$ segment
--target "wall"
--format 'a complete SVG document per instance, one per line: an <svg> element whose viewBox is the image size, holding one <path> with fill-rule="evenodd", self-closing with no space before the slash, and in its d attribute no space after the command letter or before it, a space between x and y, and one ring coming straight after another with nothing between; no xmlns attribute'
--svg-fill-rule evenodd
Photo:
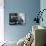
<svg viewBox="0 0 46 46"><path fill-rule="evenodd" d="M41 0L40 3L40 7L41 11L44 9L46 9L46 4L46 0ZM42 18L43 16L43 23L42 20L40 24L44 26L46 26L46 10L43 12Z"/></svg>
<svg viewBox="0 0 46 46"><path fill-rule="evenodd" d="M4 41L4 10L3 5L4 7L3 0L0 0L0 42Z"/></svg>
<svg viewBox="0 0 46 46"><path fill-rule="evenodd" d="M32 26L32 22L35 16L36 17L38 15L34 14L40 10L40 0L4 0L4 32L5 40L10 41L17 41L21 38L25 36L30 30L31 32ZM9 13L11 13L12 12L21 12L25 13L26 19L26 24L21 26L17 25L11 26L9 24Z"/></svg>

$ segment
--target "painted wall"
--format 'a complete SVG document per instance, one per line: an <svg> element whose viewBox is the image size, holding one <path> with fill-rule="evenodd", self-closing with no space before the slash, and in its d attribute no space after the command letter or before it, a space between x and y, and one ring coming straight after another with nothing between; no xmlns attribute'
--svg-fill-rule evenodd
<svg viewBox="0 0 46 46"><path fill-rule="evenodd" d="M43 16L43 22L41 21L40 25L46 26L46 10L43 12L42 18ZM41 0L40 3L41 1L40 6L41 11L44 9L46 9L46 4L46 0Z"/></svg>
<svg viewBox="0 0 46 46"><path fill-rule="evenodd" d="M40 0L4 0L4 30L5 40L10 41L17 41L21 38L25 36L30 30L31 32L33 22L32 22L35 16L36 17L37 16L36 13L37 12L40 10ZM25 13L26 19L26 24L21 26L20 24L20 26L18 25L10 26L9 23L9 13L11 13L12 11L13 13L16 12L21 12Z"/></svg>
<svg viewBox="0 0 46 46"><path fill-rule="evenodd" d="M0 0L0 42L4 41L4 7L3 9L4 5L3 0Z"/></svg>

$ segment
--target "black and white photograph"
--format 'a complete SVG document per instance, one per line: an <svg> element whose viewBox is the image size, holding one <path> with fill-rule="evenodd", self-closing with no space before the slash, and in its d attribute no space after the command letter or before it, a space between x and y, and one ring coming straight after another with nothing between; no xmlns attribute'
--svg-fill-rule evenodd
<svg viewBox="0 0 46 46"><path fill-rule="evenodd" d="M25 24L25 14L23 13L9 13L9 24L12 25L21 25Z"/></svg>

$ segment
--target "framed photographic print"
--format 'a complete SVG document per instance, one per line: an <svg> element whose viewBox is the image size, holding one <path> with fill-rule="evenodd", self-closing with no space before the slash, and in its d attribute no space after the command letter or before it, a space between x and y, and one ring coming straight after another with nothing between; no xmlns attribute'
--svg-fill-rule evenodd
<svg viewBox="0 0 46 46"><path fill-rule="evenodd" d="M25 14L23 13L9 13L9 25L21 25L25 24Z"/></svg>

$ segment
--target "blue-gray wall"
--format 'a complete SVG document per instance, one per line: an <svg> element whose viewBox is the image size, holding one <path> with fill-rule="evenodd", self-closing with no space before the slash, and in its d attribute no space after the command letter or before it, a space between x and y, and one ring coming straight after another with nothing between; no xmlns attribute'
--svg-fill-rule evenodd
<svg viewBox="0 0 46 46"><path fill-rule="evenodd" d="M46 10L43 12L42 18L43 16L43 23L41 20L40 25L41 25L46 27ZM46 9L46 4L46 0L41 0L40 3L40 10L43 11L41 10Z"/></svg>
<svg viewBox="0 0 46 46"><path fill-rule="evenodd" d="M40 8L40 0L4 0L4 32L5 38L4 36L5 40L10 41L17 41L21 38L25 36L30 30L31 32L32 26L33 23L32 22L34 18L34 17L38 16L36 14L37 10L38 12ZM9 24L9 13L11 13L12 12L21 12L25 13L26 19L26 24L21 26L22 25L18 25L16 26L17 25L11 26Z"/></svg>

